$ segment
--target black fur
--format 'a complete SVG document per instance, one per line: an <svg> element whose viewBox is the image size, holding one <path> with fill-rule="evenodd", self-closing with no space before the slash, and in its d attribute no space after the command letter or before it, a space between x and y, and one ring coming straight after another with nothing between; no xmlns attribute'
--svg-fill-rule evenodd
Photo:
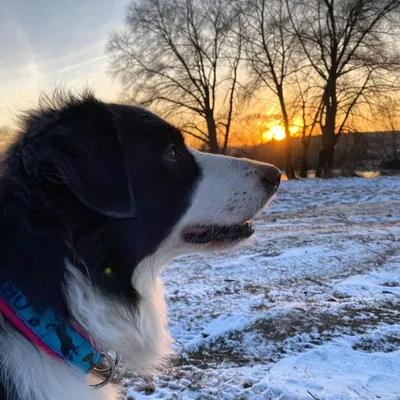
<svg viewBox="0 0 400 400"><path fill-rule="evenodd" d="M3 385L0 380L0 400L9 400L6 397L6 393L4 385ZM14 400L13 398L10 400ZM18 400L17 398L14 399Z"/></svg>
<svg viewBox="0 0 400 400"><path fill-rule="evenodd" d="M195 161L185 146L183 137L177 129L146 110L136 107L102 103L89 94L79 98L58 95L52 101L46 100L40 109L25 116L22 132L9 150L3 163L0 184L0 285L10 278L33 300L41 299L56 309L67 319L68 311L62 295L62 287L65 274L65 259L81 266L83 273L89 273L93 281L106 295L115 296L122 301L138 302L137 295L130 282L133 270L142 259L153 252L184 212L200 173ZM172 143L179 156L176 161L165 156ZM112 274L105 273L108 267L112 268ZM0 400L2 395L2 387L0 381Z"/></svg>

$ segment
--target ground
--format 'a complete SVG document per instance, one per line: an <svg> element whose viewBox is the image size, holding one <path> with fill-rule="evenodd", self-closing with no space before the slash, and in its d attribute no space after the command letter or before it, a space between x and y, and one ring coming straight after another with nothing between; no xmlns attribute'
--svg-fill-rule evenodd
<svg viewBox="0 0 400 400"><path fill-rule="evenodd" d="M360 178L283 182L276 201L255 219L256 236L240 248L226 253L194 255L180 258L167 267L162 277L165 282L171 333L176 342L176 356L172 364L150 379L133 376L123 379L122 383L127 389L126 399L308 399L395 399L400 399L400 177L377 177L372 179Z"/></svg>

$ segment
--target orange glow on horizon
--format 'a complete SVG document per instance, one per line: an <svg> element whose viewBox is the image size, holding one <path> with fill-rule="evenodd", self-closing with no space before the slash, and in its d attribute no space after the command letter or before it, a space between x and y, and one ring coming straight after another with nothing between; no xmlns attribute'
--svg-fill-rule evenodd
<svg viewBox="0 0 400 400"><path fill-rule="evenodd" d="M285 132L284 127L280 125L276 125L276 126L271 127L268 131L264 132L262 136L264 141L276 140L279 141L284 140L286 136Z"/></svg>
<svg viewBox="0 0 400 400"><path fill-rule="evenodd" d="M286 138L285 128L280 120L276 120L269 123L264 123L267 129L262 135L262 141L267 142L272 140L281 141ZM296 117L289 128L290 134L295 136L300 131L301 123ZM256 125L263 125L263 121L259 121Z"/></svg>

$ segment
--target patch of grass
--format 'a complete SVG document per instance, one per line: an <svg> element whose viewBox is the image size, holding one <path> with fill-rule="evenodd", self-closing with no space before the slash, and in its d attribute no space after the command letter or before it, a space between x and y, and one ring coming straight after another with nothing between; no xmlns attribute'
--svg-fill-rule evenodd
<svg viewBox="0 0 400 400"><path fill-rule="evenodd" d="M137 391L142 392L146 395L150 395L154 393L155 391L155 387L153 383L148 383L138 387L137 390Z"/></svg>
<svg viewBox="0 0 400 400"><path fill-rule="evenodd" d="M309 334L310 338L310 343L317 345L322 343L323 341L330 340L342 334L348 334L352 335L365 333L368 329L381 323L385 323L390 325L400 323L400 302L396 304L390 301L379 303L373 306L367 304L347 305L339 308L333 307L318 308L303 310L293 310L293 312L272 318L262 319L258 320L255 324L247 329L248 333L253 331L261 333L264 339L268 341L284 343L287 340L296 336L304 334ZM282 349L280 345L277 349L280 353Z"/></svg>
<svg viewBox="0 0 400 400"><path fill-rule="evenodd" d="M263 293L264 293L266 289L265 288L264 286L254 284L250 283L246 283L243 287L244 290L252 294Z"/></svg>
<svg viewBox="0 0 400 400"><path fill-rule="evenodd" d="M240 344L242 341L242 334L238 332L230 333L226 338L220 338L214 342L208 345L199 346L195 351L186 352L176 359L174 365L185 365L189 364L199 368L206 368L215 367L223 363L235 365L247 365L252 359L248 356L241 353Z"/></svg>
<svg viewBox="0 0 400 400"><path fill-rule="evenodd" d="M250 308L255 311L264 311L269 309L271 307L269 307L265 304L258 304L256 305L250 307Z"/></svg>
<svg viewBox="0 0 400 400"><path fill-rule="evenodd" d="M176 359L175 366L189 365L203 369L219 367L222 363L229 365L241 366L261 361L269 363L277 362L285 354L289 351L304 351L345 334L350 335L362 334L372 327L385 323L389 325L400 323L400 302L387 301L379 303L373 306L365 303L347 303L338 305L338 303L328 303L308 309L295 309L290 313L268 318L259 319L255 324L240 332L234 332L211 343L207 343L193 351L182 354ZM245 336L255 335L262 338L260 344L263 348L262 354L256 355L247 353L247 348L243 345ZM387 344L392 341L391 345L400 347L397 343L400 339L392 338L387 340ZM366 350L369 345L366 341L364 346ZM364 345L360 343L359 347L361 350ZM386 349L390 349L388 344Z"/></svg>
<svg viewBox="0 0 400 400"><path fill-rule="evenodd" d="M374 352L383 352L387 353L396 351L400 349L400 336L387 336L379 338L362 338L359 342L352 346L353 349L371 353Z"/></svg>

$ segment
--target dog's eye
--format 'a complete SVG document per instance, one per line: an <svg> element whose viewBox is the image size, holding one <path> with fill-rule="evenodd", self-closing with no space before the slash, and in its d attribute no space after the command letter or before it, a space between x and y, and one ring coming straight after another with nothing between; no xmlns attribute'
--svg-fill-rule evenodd
<svg viewBox="0 0 400 400"><path fill-rule="evenodd" d="M165 161L173 163L178 161L180 157L180 153L179 152L174 144L171 144L167 149L164 155L164 157Z"/></svg>

